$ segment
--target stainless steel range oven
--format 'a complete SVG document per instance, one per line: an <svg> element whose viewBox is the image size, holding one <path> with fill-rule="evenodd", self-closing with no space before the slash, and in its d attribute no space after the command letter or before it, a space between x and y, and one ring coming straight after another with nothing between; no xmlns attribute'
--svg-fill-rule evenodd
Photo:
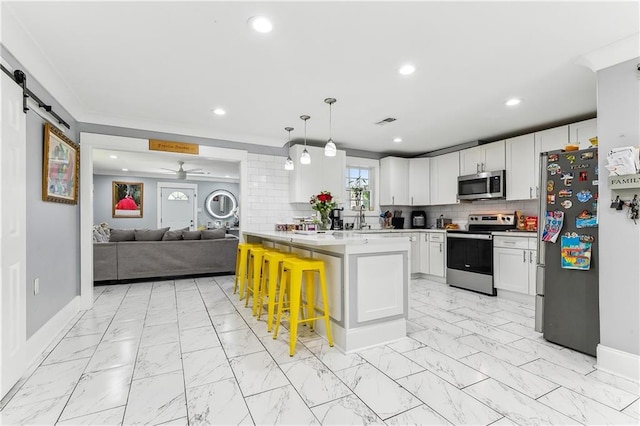
<svg viewBox="0 0 640 426"><path fill-rule="evenodd" d="M485 214L481 215L471 214L469 218L467 230L448 230L447 235L447 283L452 286L466 289L490 295L497 295L493 284L493 240L492 231L504 231L515 228L515 214Z"/></svg>

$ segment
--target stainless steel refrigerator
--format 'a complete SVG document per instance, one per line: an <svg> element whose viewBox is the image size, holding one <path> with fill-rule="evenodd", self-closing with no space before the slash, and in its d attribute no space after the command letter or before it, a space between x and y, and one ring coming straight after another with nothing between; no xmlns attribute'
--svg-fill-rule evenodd
<svg viewBox="0 0 640 426"><path fill-rule="evenodd" d="M598 159L597 148L576 151L554 151L542 153L540 159L540 202L537 258L536 311L536 330L542 332L545 340L591 355L596 355L596 347L600 340L599 327L598 238L597 216L598 207ZM555 235L557 240L551 243ZM562 226L559 219L562 215Z"/></svg>

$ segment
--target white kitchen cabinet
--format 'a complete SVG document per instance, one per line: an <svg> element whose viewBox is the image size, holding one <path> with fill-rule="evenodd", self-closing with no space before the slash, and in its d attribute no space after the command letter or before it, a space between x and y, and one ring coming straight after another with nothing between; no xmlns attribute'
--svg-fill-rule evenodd
<svg viewBox="0 0 640 426"><path fill-rule="evenodd" d="M529 295L535 295L536 253L535 246L535 238L502 236L496 236L494 239L494 285L496 289L501 289Z"/></svg>
<svg viewBox="0 0 640 426"><path fill-rule="evenodd" d="M564 149L569 142L569 126L567 125L557 127L534 133L535 141L535 160L537 165L534 170L535 173L534 178L537 186L539 186L540 178L539 161L540 153L545 152ZM545 193L544 188L540 188L539 193Z"/></svg>
<svg viewBox="0 0 640 426"><path fill-rule="evenodd" d="M380 206L398 205L402 206L409 205L409 190L408 186L409 180L409 159L394 157L385 157L380 160Z"/></svg>
<svg viewBox="0 0 640 426"><path fill-rule="evenodd" d="M589 139L597 136L597 118L587 120L575 123L569 125L569 143L574 144L578 144L581 149L591 148L592 145Z"/></svg>
<svg viewBox="0 0 640 426"><path fill-rule="evenodd" d="M536 155L534 134L528 134L506 140L506 200L525 200L537 198L537 194L539 183L535 179L537 173L538 163Z"/></svg>
<svg viewBox="0 0 640 426"><path fill-rule="evenodd" d="M419 233L420 247L420 273L425 274L430 274L430 269L429 265L430 261L429 250L429 233Z"/></svg>
<svg viewBox="0 0 640 426"><path fill-rule="evenodd" d="M465 149L460 151L460 176L475 174L482 172L489 172L503 170L505 169L505 140L491 143L471 148Z"/></svg>
<svg viewBox="0 0 640 426"><path fill-rule="evenodd" d="M437 233L429 233L429 274L440 277L445 277L445 253L446 249L445 244L445 233Z"/></svg>
<svg viewBox="0 0 640 426"><path fill-rule="evenodd" d="M430 158L415 158L413 159L409 159L409 179L408 183L409 191L409 205L416 206L425 206L430 204L430 187L429 183L430 179Z"/></svg>
<svg viewBox="0 0 640 426"><path fill-rule="evenodd" d="M430 158L430 205L458 204L457 195L457 179L459 175L459 151Z"/></svg>
<svg viewBox="0 0 640 426"><path fill-rule="evenodd" d="M412 232L410 233L403 233L404 236L408 237L411 242L410 261L410 270L411 274L420 273L421 261L421 257L420 234L417 232Z"/></svg>
<svg viewBox="0 0 640 426"><path fill-rule="evenodd" d="M304 145L295 145L290 148L290 155L294 162L295 166L294 170L290 171L289 180L290 189L289 194L289 203L309 203L310 198L324 190L330 191L339 200L345 200L345 190L346 151L338 150L336 157L325 157L323 148L307 146L307 149L311 156L311 163L307 165L300 164L299 159L301 154L304 149Z"/></svg>

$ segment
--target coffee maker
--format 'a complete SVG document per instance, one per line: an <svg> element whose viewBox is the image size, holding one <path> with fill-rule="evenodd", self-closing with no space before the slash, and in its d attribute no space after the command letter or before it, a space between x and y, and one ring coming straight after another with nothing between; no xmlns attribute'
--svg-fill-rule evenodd
<svg viewBox="0 0 640 426"><path fill-rule="evenodd" d="M329 216L331 220L331 230L342 230L344 225L343 219L342 218L342 214L343 208L335 208L333 209L332 209Z"/></svg>
<svg viewBox="0 0 640 426"><path fill-rule="evenodd" d="M426 228L426 212L424 211L413 211L411 214L411 227L414 229L422 228Z"/></svg>

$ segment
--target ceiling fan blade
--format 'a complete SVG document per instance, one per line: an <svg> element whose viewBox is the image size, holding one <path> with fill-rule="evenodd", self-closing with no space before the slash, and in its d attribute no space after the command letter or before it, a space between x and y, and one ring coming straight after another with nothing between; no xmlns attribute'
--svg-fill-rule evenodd
<svg viewBox="0 0 640 426"><path fill-rule="evenodd" d="M201 168L197 168L195 169L189 169L184 171L188 173L202 171L202 169Z"/></svg>
<svg viewBox="0 0 640 426"><path fill-rule="evenodd" d="M177 170L165 168L160 168L161 170L165 170L170 172L175 173L177 172Z"/></svg>

